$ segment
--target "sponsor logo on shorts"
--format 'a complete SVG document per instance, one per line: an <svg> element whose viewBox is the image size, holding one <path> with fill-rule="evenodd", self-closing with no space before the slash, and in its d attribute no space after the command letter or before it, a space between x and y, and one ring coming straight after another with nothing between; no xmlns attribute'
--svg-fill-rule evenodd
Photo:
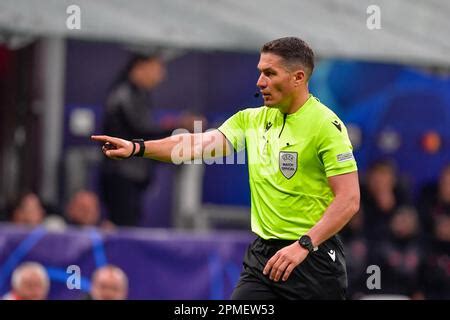
<svg viewBox="0 0 450 320"><path fill-rule="evenodd" d="M335 251L330 249L328 252L327 252L330 257L333 261L334 262L336 257L335 256Z"/></svg>

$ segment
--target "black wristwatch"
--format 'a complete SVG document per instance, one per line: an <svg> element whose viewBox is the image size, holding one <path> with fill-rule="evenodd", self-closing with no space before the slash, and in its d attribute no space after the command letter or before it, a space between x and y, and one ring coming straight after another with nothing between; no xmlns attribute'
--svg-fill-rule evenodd
<svg viewBox="0 0 450 320"><path fill-rule="evenodd" d="M310 253L318 250L318 247L315 247L313 246L311 238L307 235L302 235L298 241L300 245L301 246L309 251Z"/></svg>
<svg viewBox="0 0 450 320"><path fill-rule="evenodd" d="M134 156L139 157L143 157L145 150L145 144L143 139L133 139L132 142L134 143L138 143L140 146L139 152L134 155Z"/></svg>

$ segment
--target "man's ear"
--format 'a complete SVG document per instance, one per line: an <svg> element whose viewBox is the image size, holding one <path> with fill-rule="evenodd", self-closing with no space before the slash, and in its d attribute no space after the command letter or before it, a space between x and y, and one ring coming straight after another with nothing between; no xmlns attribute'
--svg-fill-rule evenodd
<svg viewBox="0 0 450 320"><path fill-rule="evenodd" d="M304 70L300 69L299 69L294 72L294 81L296 85L299 85L303 83L306 83L307 79L306 75Z"/></svg>

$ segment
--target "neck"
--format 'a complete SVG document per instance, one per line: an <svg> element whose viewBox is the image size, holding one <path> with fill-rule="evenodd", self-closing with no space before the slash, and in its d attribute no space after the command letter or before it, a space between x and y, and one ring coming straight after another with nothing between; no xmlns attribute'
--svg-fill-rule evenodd
<svg viewBox="0 0 450 320"><path fill-rule="evenodd" d="M287 106L279 108L280 112L284 114L291 114L297 112L306 102L309 98L309 92L307 88L306 89L301 91L298 95L295 96Z"/></svg>

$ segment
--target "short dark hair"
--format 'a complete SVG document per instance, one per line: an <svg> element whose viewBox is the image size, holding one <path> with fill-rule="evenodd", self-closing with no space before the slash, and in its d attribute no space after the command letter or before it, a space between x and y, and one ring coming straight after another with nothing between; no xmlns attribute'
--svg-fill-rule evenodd
<svg viewBox="0 0 450 320"><path fill-rule="evenodd" d="M145 54L141 53L134 53L132 54L131 54L127 62L123 68L122 68L117 77L112 83L110 87L110 91L111 90L119 84L128 79L130 73L134 67L140 63L144 62L155 59L153 60L161 59L161 58L158 53Z"/></svg>
<svg viewBox="0 0 450 320"><path fill-rule="evenodd" d="M299 38L295 37L286 37L273 40L264 44L260 51L262 53L272 53L277 55L283 58L288 68L291 68L300 64L305 70L308 80L313 72L314 66L314 54L312 49L306 42Z"/></svg>
<svg viewBox="0 0 450 320"><path fill-rule="evenodd" d="M386 168L390 170L395 174L395 173L397 170L395 163L390 159L385 158L381 158L375 160L370 163L369 164L367 170L369 173L373 172L377 170Z"/></svg>

